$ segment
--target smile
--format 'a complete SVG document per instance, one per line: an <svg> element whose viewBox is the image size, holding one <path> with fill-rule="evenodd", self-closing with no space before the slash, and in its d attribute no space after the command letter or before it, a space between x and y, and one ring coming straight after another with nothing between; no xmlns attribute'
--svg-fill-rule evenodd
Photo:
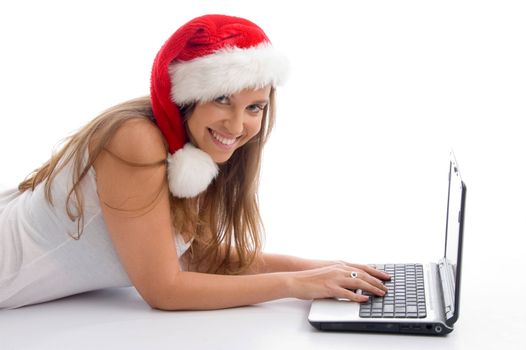
<svg viewBox="0 0 526 350"><path fill-rule="evenodd" d="M238 138L227 138L218 134L217 132L211 129L209 129L209 131L213 138L217 141L223 145L227 146L231 146L232 145L236 142Z"/></svg>

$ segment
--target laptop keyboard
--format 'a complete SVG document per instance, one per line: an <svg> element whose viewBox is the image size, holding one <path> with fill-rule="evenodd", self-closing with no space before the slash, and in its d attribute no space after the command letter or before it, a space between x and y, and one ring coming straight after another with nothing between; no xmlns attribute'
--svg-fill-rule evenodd
<svg viewBox="0 0 526 350"><path fill-rule="evenodd" d="M376 265L376 269L384 271L391 275L391 280L384 282L389 291L382 298L363 291L363 295L369 295L369 300L360 304L360 309L359 316L365 318L422 318L426 317L426 305L424 287L423 265L419 264L388 264L384 265Z"/></svg>

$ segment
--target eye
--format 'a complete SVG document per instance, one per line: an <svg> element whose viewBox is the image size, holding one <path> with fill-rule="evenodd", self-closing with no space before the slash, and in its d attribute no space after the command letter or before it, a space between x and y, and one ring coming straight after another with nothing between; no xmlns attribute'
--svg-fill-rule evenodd
<svg viewBox="0 0 526 350"><path fill-rule="evenodd" d="M266 108L266 104L251 104L253 105L249 105L247 108L248 111L254 113L258 113L262 111Z"/></svg>
<svg viewBox="0 0 526 350"><path fill-rule="evenodd" d="M230 100L229 96L223 95L218 97L213 101L220 104L229 104Z"/></svg>

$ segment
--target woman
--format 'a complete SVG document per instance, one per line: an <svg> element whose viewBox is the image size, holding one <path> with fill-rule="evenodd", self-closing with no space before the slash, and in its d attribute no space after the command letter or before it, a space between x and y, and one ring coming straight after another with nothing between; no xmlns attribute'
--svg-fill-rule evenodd
<svg viewBox="0 0 526 350"><path fill-rule="evenodd" d="M352 292L358 288L382 296L386 290L380 281L390 277L368 266L340 262L318 261L261 253L261 226L257 200L257 188L262 148L274 123L274 91L286 76L287 62L272 46L261 28L244 19L220 15L208 15L191 20L176 31L163 46L155 59L152 71L150 96L126 102L106 111L71 137L60 151L13 190L0 194L0 308L12 308L51 300L81 292L104 288L133 285L151 307L165 310L226 308L288 297L307 299L337 297L363 302L367 297Z"/></svg>

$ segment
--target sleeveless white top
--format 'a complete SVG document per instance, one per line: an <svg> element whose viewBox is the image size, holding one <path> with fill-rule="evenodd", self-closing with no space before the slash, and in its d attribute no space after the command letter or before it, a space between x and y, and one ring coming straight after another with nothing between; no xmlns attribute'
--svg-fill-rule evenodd
<svg viewBox="0 0 526 350"><path fill-rule="evenodd" d="M14 308L55 299L87 291L113 287L131 286L131 283L116 254L103 219L96 189L95 172L93 167L82 181L81 187L84 198L84 227L81 239L75 240L70 235L77 236L77 222L70 221L65 206L67 194L72 186L72 161L54 179L51 189L53 205L46 201L44 183L39 184L34 191L27 190L21 194L17 189L0 192L0 308ZM189 247L191 242L185 243L181 236L173 234L179 258L183 255ZM74 213L74 206L70 205Z"/></svg>

